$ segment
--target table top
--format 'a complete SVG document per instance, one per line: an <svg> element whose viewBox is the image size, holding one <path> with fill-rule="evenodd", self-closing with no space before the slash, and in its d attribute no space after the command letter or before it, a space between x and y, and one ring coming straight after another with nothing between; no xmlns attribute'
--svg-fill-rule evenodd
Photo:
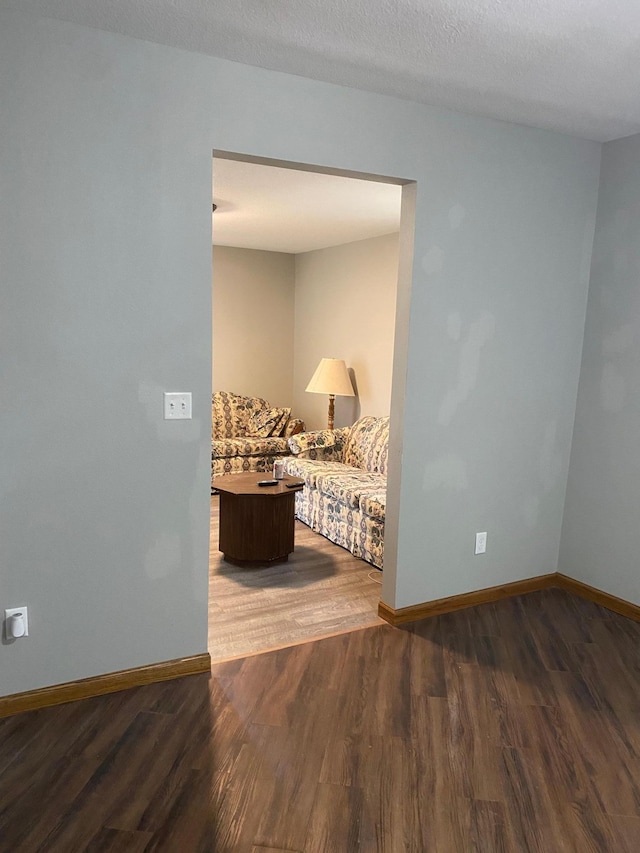
<svg viewBox="0 0 640 853"><path fill-rule="evenodd" d="M271 479L268 472L246 472L238 474L231 474L215 476L212 483L213 487L220 492L237 495L280 496L284 494L294 493L303 487L304 483L303 479L287 475L275 485L269 486L257 486L258 482L262 480ZM286 483L295 483L296 487L287 487Z"/></svg>

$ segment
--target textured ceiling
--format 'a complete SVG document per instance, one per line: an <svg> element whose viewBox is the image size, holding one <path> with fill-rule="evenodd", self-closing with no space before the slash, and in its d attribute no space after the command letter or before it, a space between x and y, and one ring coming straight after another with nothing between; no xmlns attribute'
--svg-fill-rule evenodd
<svg viewBox="0 0 640 853"><path fill-rule="evenodd" d="M3 4L91 26L272 69L517 122L551 128L602 141L640 132L640 0L295 0L31 0L2 0Z"/></svg>
<svg viewBox="0 0 640 853"><path fill-rule="evenodd" d="M213 197L218 207L213 217L213 244L290 253L299 253L377 236L399 230L401 187L377 182L215 158L213 162Z"/></svg>

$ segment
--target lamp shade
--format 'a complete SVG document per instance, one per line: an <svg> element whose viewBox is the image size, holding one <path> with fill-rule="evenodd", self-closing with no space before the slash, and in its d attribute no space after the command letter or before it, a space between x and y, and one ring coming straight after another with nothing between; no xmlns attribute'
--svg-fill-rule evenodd
<svg viewBox="0 0 640 853"><path fill-rule="evenodd" d="M308 385L305 390L309 392L341 396L356 396L344 360L332 358L322 358Z"/></svg>

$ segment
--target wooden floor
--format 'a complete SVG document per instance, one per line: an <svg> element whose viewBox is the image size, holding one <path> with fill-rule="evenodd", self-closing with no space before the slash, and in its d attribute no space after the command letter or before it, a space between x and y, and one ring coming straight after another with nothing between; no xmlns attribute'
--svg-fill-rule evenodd
<svg viewBox="0 0 640 853"><path fill-rule="evenodd" d="M384 625L214 666L212 677L196 676L0 720L0 853L108 851L150 851L228 853L467 853L527 853L636 853L640 848L640 625L559 591L551 590L439 617L397 629Z"/></svg>
<svg viewBox="0 0 640 853"><path fill-rule="evenodd" d="M219 496L211 498L210 580L209 599L209 649L213 662L282 647L346 631L382 623L377 614L381 586L369 574L381 581L383 575L369 564L352 556L349 552L310 530L306 525L296 521L295 548L287 563L261 568L242 569L225 562L218 548Z"/></svg>

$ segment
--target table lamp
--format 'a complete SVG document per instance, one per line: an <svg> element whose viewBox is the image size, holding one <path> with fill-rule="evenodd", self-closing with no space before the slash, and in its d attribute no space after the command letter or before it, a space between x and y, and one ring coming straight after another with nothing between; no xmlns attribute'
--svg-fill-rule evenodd
<svg viewBox="0 0 640 853"><path fill-rule="evenodd" d="M314 393L329 394L328 423L328 429L332 430L334 426L334 412L335 396L355 396L352 384L344 360L333 358L322 358L305 390Z"/></svg>

